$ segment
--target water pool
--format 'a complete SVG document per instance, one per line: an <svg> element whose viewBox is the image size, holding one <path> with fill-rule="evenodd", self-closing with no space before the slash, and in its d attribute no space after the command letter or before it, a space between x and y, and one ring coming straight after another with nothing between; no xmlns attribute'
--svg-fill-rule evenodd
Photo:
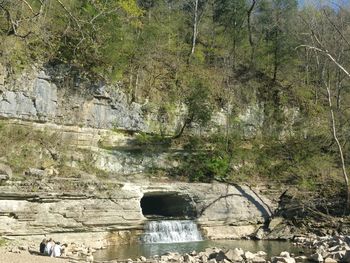
<svg viewBox="0 0 350 263"><path fill-rule="evenodd" d="M155 255L161 255L167 252L189 253L194 250L198 252L204 250L209 247L216 247L224 249L235 248L241 248L245 251L249 251L254 253L258 251L265 251L268 255L268 257L279 255L281 251L286 251L293 253L297 256L306 253L305 249L293 246L291 242L283 241L264 241L242 240L204 240L206 241L174 243L158 243L148 244L138 243L127 245L115 246L111 246L103 250L97 251L94 255L95 260L110 260L114 259L123 260L130 258L135 259L140 256L144 256L148 258Z"/></svg>

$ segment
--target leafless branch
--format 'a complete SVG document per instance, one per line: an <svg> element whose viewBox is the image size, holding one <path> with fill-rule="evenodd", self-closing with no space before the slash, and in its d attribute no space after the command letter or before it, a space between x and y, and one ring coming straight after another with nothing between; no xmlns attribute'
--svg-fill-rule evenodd
<svg viewBox="0 0 350 263"><path fill-rule="evenodd" d="M27 6L31 11L35 16L36 14L33 9L31 5L25 0L20 0L27 5Z"/></svg>
<svg viewBox="0 0 350 263"><path fill-rule="evenodd" d="M325 49L318 48L314 46L306 45L301 45L297 47L297 49L301 47L303 47L317 51L325 55L332 61L336 64L336 66L340 68L348 77L350 77L350 73L332 56L328 51L329 50L323 50Z"/></svg>
<svg viewBox="0 0 350 263"><path fill-rule="evenodd" d="M325 16L328 21L338 33L341 37L346 43L350 48L350 44L349 42L345 37L344 35L335 24L330 18L326 11L327 10L323 10L323 12Z"/></svg>
<svg viewBox="0 0 350 263"><path fill-rule="evenodd" d="M56 0L66 12L73 20L79 28L80 30L81 28L81 26L78 19L72 14L62 2L61 0Z"/></svg>

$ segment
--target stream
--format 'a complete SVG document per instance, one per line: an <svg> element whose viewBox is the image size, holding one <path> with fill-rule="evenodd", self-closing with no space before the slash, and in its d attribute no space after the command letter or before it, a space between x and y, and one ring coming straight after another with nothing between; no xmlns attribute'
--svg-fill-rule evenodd
<svg viewBox="0 0 350 263"><path fill-rule="evenodd" d="M204 241L173 243L149 243L151 244L138 243L120 246L111 246L106 249L97 251L94 255L95 260L108 260L117 259L121 260L130 258L135 259L141 256L148 258L155 255L161 255L168 252L189 253L194 250L198 252L202 251L209 247L217 247L225 249L234 248L241 248L245 251L249 251L255 253L262 250L268 254L268 257L279 255L281 251L286 251L293 253L297 256L303 254L305 250L301 248L293 246L291 242L281 241L264 241L242 240L206 240Z"/></svg>
<svg viewBox="0 0 350 263"><path fill-rule="evenodd" d="M135 259L141 256L148 258L157 255L162 255L168 252L177 252L181 254L188 253L194 251L198 252L203 251L209 247L217 247L223 249L241 248L245 251L249 251L255 253L259 251L263 251L267 253L268 257L279 255L281 251L286 251L293 253L297 256L304 253L303 249L293 246L291 242L273 241L234 240L203 240L195 222L191 220L151 220L145 223L145 231L139 242L127 245L111 246L106 249L98 251L93 255L96 260L108 260L119 259L117 260Z"/></svg>

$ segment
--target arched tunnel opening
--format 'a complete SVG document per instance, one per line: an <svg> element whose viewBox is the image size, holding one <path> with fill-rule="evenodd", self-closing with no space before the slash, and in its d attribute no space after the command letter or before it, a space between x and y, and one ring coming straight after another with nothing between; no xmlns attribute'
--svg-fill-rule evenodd
<svg viewBox="0 0 350 263"><path fill-rule="evenodd" d="M190 197L186 195L181 195L177 193L148 192L150 193L145 193L140 202L143 215L148 219L161 218L169 218L184 219L195 218L197 214L195 207Z"/></svg>

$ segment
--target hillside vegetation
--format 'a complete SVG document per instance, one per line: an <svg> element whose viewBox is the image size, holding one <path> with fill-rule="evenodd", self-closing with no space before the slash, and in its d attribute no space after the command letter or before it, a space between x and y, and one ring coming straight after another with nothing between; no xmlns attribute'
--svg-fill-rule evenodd
<svg viewBox="0 0 350 263"><path fill-rule="evenodd" d="M303 189L321 192L327 194L345 195L346 187L342 187L350 161L349 150L349 127L350 71L350 7L334 5L299 6L296 0L77 0L5 0L0 2L0 63L7 69L10 76L15 76L34 64L47 65L67 64L92 81L106 83L118 83L128 95L129 102L148 102L147 106L157 108L160 121L166 121L175 106L182 104L187 106L187 115L171 142L180 145L192 153L184 158L181 166L166 173L179 179L208 182L215 179L227 181L256 183L262 181L295 185ZM217 112L224 112L228 124L218 132L213 133L207 132L212 116ZM239 117L242 113L257 108L263 117L248 126L244 125ZM203 130L200 134L191 134L188 128L195 125ZM153 143L155 135L145 135L141 138L147 143ZM161 133L157 138L163 140Z"/></svg>

